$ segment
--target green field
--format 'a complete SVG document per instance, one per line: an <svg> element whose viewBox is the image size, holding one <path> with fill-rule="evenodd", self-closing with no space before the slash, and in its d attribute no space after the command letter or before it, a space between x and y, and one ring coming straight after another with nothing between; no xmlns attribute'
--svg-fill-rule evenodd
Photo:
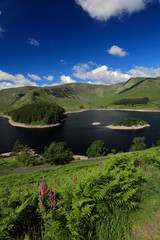
<svg viewBox="0 0 160 240"><path fill-rule="evenodd" d="M123 153L108 157L102 159L102 168L99 164L100 160L96 162L73 164L48 169L40 170L30 173L6 176L1 176L0 195L0 239L71 239L102 240L106 239L113 240L131 240L160 239L160 173L160 146L142 151L130 153ZM52 190L52 194L56 196L57 206L50 208L49 191L50 186ZM48 185L48 189L45 193L45 197L40 196L40 190L42 182ZM40 185L37 190L36 186L39 179ZM16 164L11 157L12 164Z"/></svg>

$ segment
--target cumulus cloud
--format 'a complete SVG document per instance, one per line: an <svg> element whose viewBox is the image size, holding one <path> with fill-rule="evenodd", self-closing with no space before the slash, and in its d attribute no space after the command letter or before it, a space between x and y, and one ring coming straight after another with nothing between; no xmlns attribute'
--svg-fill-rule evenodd
<svg viewBox="0 0 160 240"><path fill-rule="evenodd" d="M38 85L34 82L31 82L30 80L26 78L21 74L14 75L4 72L1 70L0 71L0 89L7 88L15 87L30 86L36 86Z"/></svg>
<svg viewBox="0 0 160 240"><path fill-rule="evenodd" d="M38 75L32 74L28 74L28 76L32 79L36 81L40 81L41 79Z"/></svg>
<svg viewBox="0 0 160 240"><path fill-rule="evenodd" d="M34 46L39 47L39 42L33 38L28 38L28 44Z"/></svg>
<svg viewBox="0 0 160 240"><path fill-rule="evenodd" d="M72 77L63 75L59 78L61 79L61 83L59 84L64 84L73 83L77 82L74 80L70 78Z"/></svg>
<svg viewBox="0 0 160 240"><path fill-rule="evenodd" d="M113 70L108 68L106 65L100 66L92 70L90 70L90 67L86 64L80 64L82 65L77 65L73 68L74 72L73 75L80 79L85 80L94 80L96 84L113 84L125 81L129 79L131 75L127 74L123 74L120 70L117 70L113 71Z"/></svg>
<svg viewBox="0 0 160 240"><path fill-rule="evenodd" d="M131 13L144 9L147 4L154 0L75 0L83 9L85 11L93 18L95 18L99 20L106 21L110 18L114 16L119 17L123 15L125 13L131 14Z"/></svg>
<svg viewBox="0 0 160 240"><path fill-rule="evenodd" d="M92 69L91 68L91 67L88 62L87 64L79 64L73 67L73 75L78 78L84 80L90 80L87 82L97 84L106 84L108 85L118 83L129 80L132 77L156 77L160 76L160 68L149 68L142 66L136 66L128 71L124 73L121 70L117 69L118 70L109 69L108 66L105 65L101 66L96 65L96 68Z"/></svg>
<svg viewBox="0 0 160 240"><path fill-rule="evenodd" d="M109 54L117 56L122 57L126 56L128 53L121 48L116 45L114 45L109 49L107 51Z"/></svg>
<svg viewBox="0 0 160 240"><path fill-rule="evenodd" d="M45 77L47 76L43 76L44 79L50 81L52 81L54 78L54 76L48 75L50 76Z"/></svg>
<svg viewBox="0 0 160 240"><path fill-rule="evenodd" d="M160 76L160 68L156 68L156 69L152 67L153 68L149 68L141 66L134 66L136 67L132 69L127 72L129 73L131 77L156 77Z"/></svg>

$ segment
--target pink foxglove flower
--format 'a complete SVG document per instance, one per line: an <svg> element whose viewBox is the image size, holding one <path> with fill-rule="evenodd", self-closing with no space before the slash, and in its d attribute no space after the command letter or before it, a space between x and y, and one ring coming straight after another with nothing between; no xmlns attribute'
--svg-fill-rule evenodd
<svg viewBox="0 0 160 240"><path fill-rule="evenodd" d="M74 174L74 180L73 178L74 184L77 182L77 178L75 172Z"/></svg>
<svg viewBox="0 0 160 240"><path fill-rule="evenodd" d="M51 209L52 207L54 211L55 210L57 209L57 201L55 195L52 194L51 201Z"/></svg>
<svg viewBox="0 0 160 240"><path fill-rule="evenodd" d="M54 192L54 196L51 189L51 188L50 186L49 195L49 200L51 204L52 205L50 205L53 210L56 210L57 208L57 202L56 197Z"/></svg>
<svg viewBox="0 0 160 240"><path fill-rule="evenodd" d="M102 162L101 160L99 166L100 164L100 168L102 168Z"/></svg>

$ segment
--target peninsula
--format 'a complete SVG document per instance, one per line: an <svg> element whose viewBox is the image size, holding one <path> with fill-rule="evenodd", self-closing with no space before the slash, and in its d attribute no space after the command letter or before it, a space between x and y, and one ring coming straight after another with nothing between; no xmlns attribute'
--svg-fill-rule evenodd
<svg viewBox="0 0 160 240"><path fill-rule="evenodd" d="M42 103L35 103L23 106L23 107L13 110L9 112L9 116L7 115L0 115L9 119L9 123L13 126L27 128L45 128L57 126L64 120L65 116L64 114L65 110L56 104L54 103L49 103L46 102Z"/></svg>

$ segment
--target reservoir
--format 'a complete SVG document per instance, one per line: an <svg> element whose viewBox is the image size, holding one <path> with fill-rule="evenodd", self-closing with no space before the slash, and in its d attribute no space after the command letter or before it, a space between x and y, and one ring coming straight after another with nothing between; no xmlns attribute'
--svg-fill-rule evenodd
<svg viewBox="0 0 160 240"><path fill-rule="evenodd" d="M132 143L133 138L137 137L141 137L145 136L146 140L147 147L151 147L153 143L156 144L156 141L160 139L160 113L152 112L121 111L111 110L91 110L78 113L73 113L69 114L68 118L59 126L51 128L38 129L34 129L15 127L11 126L8 122L8 119L0 117L0 153L9 152L11 151L17 139L24 145L27 145L41 153L43 152L45 146L49 146L52 141L66 141L69 147L71 147L74 154L85 154L87 149L92 142L99 139L102 139L108 147L109 151L114 148L118 151L127 151ZM114 122L124 118L141 118L147 122L152 126L140 130L126 131L118 130L114 130L106 128L107 125L110 125Z"/></svg>

